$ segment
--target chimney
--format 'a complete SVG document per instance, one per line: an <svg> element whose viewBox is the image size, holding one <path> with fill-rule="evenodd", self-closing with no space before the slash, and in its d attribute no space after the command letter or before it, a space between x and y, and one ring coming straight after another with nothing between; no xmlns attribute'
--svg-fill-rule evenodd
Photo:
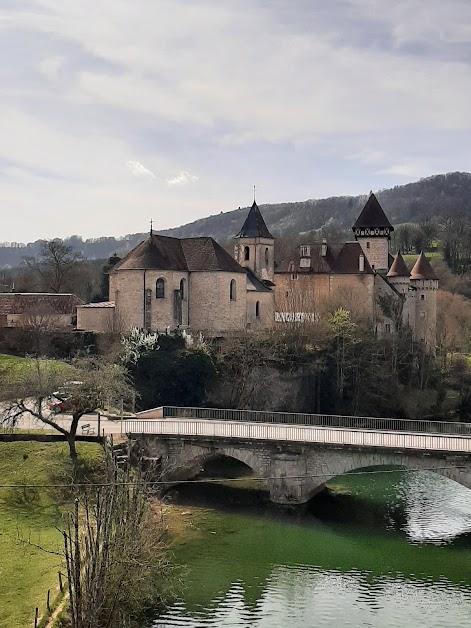
<svg viewBox="0 0 471 628"><path fill-rule="evenodd" d="M327 253L327 241L325 238L322 240L321 253L322 257L326 257Z"/></svg>
<svg viewBox="0 0 471 628"><path fill-rule="evenodd" d="M363 254L361 253L359 256L359 272L364 272L364 264L365 258Z"/></svg>

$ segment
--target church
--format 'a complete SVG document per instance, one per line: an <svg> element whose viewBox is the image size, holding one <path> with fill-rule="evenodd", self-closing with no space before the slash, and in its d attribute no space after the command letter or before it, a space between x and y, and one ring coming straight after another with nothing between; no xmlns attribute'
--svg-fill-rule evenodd
<svg viewBox="0 0 471 628"><path fill-rule="evenodd" d="M177 238L158 235L153 232L114 266L109 275L109 302L85 304L77 308L77 329L101 332L112 331L124 332L136 327L159 332L181 328L213 334L247 331L259 331L288 323L301 323L316 320L325 303L334 302L346 309L357 307L372 320L376 334L381 337L394 332L400 323L410 326L415 337L434 347L435 339L438 280L429 262L422 252L411 271L399 252L393 259L389 251L391 234L394 230L373 192L353 226L355 241L339 244L324 242L300 245L294 256L275 265L275 239L268 229L255 200L236 238L233 257L211 237Z"/></svg>

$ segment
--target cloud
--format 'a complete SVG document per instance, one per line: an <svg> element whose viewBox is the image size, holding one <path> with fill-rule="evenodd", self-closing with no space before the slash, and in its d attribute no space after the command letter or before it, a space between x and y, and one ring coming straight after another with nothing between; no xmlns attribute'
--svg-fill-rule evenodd
<svg viewBox="0 0 471 628"><path fill-rule="evenodd" d="M397 163L379 171L378 174L387 174L410 178L415 177L421 177L430 174L430 169L423 160L406 159L403 162Z"/></svg>
<svg viewBox="0 0 471 628"><path fill-rule="evenodd" d="M150 180L156 180L155 174L151 171L143 166L140 162L136 161L128 161L126 165L134 176L144 178Z"/></svg>
<svg viewBox="0 0 471 628"><path fill-rule="evenodd" d="M181 186L197 182L200 178L185 171L181 171L176 177L170 178L166 180L169 186Z"/></svg>
<svg viewBox="0 0 471 628"><path fill-rule="evenodd" d="M386 156L385 152L381 150L367 149L362 149L360 152L349 155L345 158L347 159L360 162L364 164L371 164L383 162Z"/></svg>

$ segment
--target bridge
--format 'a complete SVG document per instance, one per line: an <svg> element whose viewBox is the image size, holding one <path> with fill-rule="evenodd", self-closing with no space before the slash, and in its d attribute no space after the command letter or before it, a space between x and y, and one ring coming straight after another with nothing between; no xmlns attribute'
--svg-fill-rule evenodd
<svg viewBox="0 0 471 628"><path fill-rule="evenodd" d="M264 412L205 408L184 408L164 406L144 412L125 422L124 427L129 439L138 443L144 457L160 465L163 481L176 482L194 478L209 459L219 456L226 456L241 461L253 470L255 476L264 480L272 501L281 504L301 504L310 500L331 478L354 470L372 466L399 465L412 469L422 469L436 472L471 489L471 424L384 418Z"/></svg>

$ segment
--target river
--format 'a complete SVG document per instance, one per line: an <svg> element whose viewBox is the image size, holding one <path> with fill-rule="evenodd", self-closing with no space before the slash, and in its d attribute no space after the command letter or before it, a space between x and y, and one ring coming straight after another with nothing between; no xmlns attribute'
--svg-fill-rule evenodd
<svg viewBox="0 0 471 628"><path fill-rule="evenodd" d="M386 473L342 476L329 483L332 490L319 494L302 514L281 515L277 509L263 504L263 495L255 500L253 492L212 485L182 486L173 499L188 506L189 525L199 527L197 541L176 545L175 559L186 566L184 592L153 624L153 628L254 627L260 628L351 627L391 628L395 627L464 628L471 626L471 491L433 473L390 470ZM191 522L192 509L196 504L210 508L203 523Z"/></svg>

